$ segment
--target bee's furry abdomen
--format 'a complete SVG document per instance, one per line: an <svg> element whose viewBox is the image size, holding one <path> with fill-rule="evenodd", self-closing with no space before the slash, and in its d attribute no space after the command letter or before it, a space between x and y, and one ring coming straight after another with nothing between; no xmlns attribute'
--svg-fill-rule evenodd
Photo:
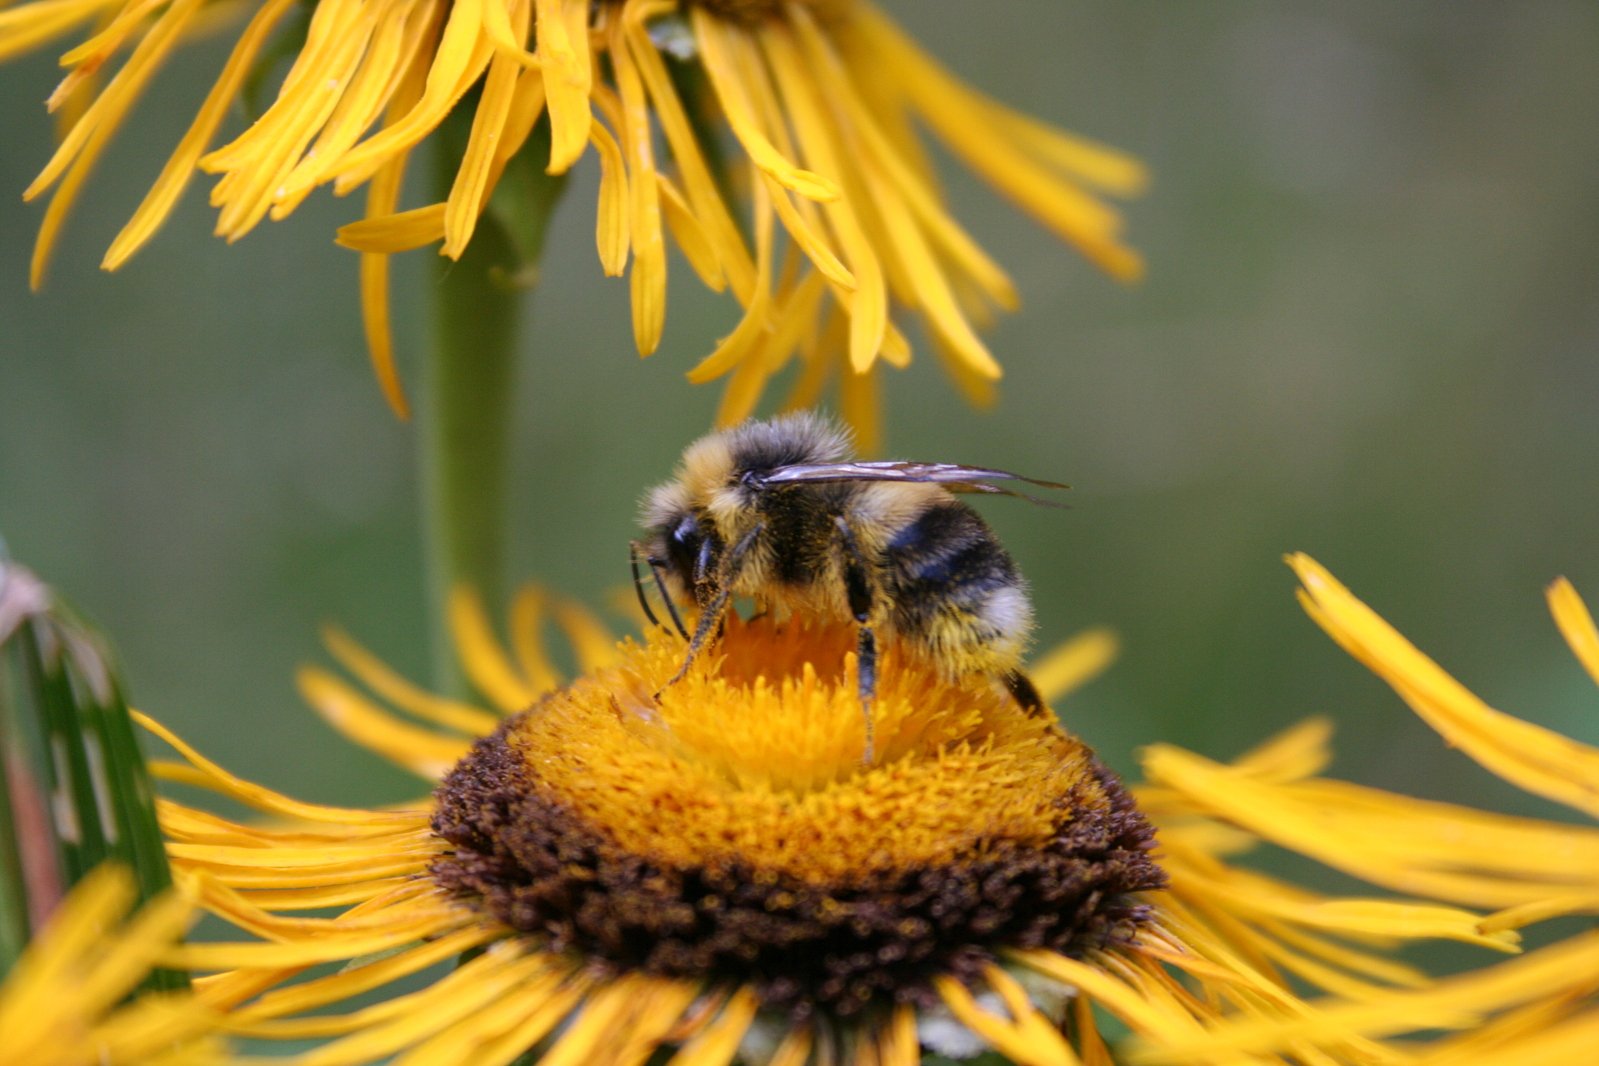
<svg viewBox="0 0 1599 1066"><path fill-rule="evenodd" d="M982 518L962 503L952 499L930 506L889 540L881 557L881 577L892 609L891 622L900 637L934 654L957 656L961 661L946 664L955 670L1006 667L1019 659L1032 624L1031 610L1016 566Z"/></svg>

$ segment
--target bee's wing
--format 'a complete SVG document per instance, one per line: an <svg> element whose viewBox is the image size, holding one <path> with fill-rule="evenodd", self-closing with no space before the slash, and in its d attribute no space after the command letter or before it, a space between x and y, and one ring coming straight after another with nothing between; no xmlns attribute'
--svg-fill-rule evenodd
<svg viewBox="0 0 1599 1066"><path fill-rule="evenodd" d="M866 481L938 483L950 491L1001 494L1018 497L1047 506L1061 506L1056 503L989 482L1000 480L1022 481L1041 487L1063 489L1069 487L1060 483L1033 478L1001 470L952 464L904 461L854 461L828 464L798 464L778 467L759 476L758 481L764 485Z"/></svg>

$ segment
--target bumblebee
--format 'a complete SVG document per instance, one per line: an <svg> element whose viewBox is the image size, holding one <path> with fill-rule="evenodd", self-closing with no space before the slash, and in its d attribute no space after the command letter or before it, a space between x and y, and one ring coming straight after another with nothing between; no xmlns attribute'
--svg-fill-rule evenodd
<svg viewBox="0 0 1599 1066"><path fill-rule="evenodd" d="M659 624L645 594L639 559L646 561L673 625L689 642L684 662L667 686L682 678L697 654L717 632L734 597L749 597L759 610L853 621L858 625L858 683L866 725L866 762L872 757L872 718L879 641L893 641L926 658L951 678L978 672L998 678L1025 709L1040 712L1043 702L1020 666L1034 618L1023 577L986 523L954 493L995 493L1035 499L995 481L1021 481L1048 488L1067 487L998 470L941 463L852 460L849 435L821 416L801 413L763 421L754 420L705 436L688 447L673 479L648 492L641 511L646 537L632 545L633 574L641 605L652 624ZM678 603L699 608L692 634L678 611Z"/></svg>

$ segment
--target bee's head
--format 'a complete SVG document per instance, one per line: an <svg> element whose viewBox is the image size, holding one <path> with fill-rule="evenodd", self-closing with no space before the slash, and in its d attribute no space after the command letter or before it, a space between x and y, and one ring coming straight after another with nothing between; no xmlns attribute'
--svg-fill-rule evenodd
<svg viewBox="0 0 1599 1066"><path fill-rule="evenodd" d="M673 594L684 600L693 600L694 578L698 560L710 531L705 528L683 484L678 480L662 485L651 491L644 501L643 518L646 534L642 543L648 556L662 564Z"/></svg>

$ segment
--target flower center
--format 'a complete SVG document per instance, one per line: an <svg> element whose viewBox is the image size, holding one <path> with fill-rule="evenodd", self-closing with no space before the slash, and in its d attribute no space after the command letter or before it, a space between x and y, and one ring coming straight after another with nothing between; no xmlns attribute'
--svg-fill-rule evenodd
<svg viewBox="0 0 1599 1066"><path fill-rule="evenodd" d="M1079 740L1020 708L989 678L949 683L925 664L884 656L873 711L879 759L862 767L863 723L854 670L851 627L730 621L716 654L705 654L681 681L660 691L682 661L683 642L665 636L625 649L621 666L548 697L478 744L441 785L433 829L454 847L431 870L443 887L481 902L496 918L559 949L578 949L628 970L752 983L768 1005L851 1014L879 999L923 996L938 973L972 974L1003 947L1079 949L1131 936L1144 911L1128 894L1161 885L1164 877L1148 856L1153 831L1117 781Z"/></svg>

